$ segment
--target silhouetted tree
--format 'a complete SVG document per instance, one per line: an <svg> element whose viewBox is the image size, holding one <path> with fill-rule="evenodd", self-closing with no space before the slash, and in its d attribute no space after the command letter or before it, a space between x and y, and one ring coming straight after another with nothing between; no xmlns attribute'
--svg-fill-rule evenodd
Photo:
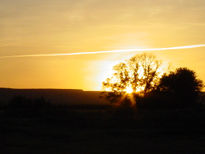
<svg viewBox="0 0 205 154"><path fill-rule="evenodd" d="M108 93L108 97L107 98L113 102L116 102L117 99L121 99L128 91L133 93L134 94L140 91L141 94L145 95L154 89L158 83L159 79L160 68L161 64L160 61L156 60L155 56L148 54L142 54L134 56L125 62L118 64L113 67L114 73L111 78L107 78L105 82L103 82L103 86L105 90L109 90L112 91Z"/></svg>
<svg viewBox="0 0 205 154"><path fill-rule="evenodd" d="M197 78L195 72L186 68L179 68L174 72L172 72L167 75L165 75L162 77L158 86L158 91L162 94L168 96L168 97L166 98L176 102L172 102L174 103L177 103L177 105L183 107L188 106L192 104L196 103L197 100L199 95L200 94L203 87L203 82Z"/></svg>

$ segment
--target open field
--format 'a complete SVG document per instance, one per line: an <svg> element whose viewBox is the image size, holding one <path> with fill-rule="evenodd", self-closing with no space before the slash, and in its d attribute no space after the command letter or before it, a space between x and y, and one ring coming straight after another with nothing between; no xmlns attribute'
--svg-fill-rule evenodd
<svg viewBox="0 0 205 154"><path fill-rule="evenodd" d="M36 154L34 153L42 154L46 153L53 154L71 154L75 153L79 154L106 153L163 153L196 154L205 153L205 111L203 108L199 109L162 110L142 109L135 113L130 112L126 110L119 110L108 105L89 105L78 103L82 105L57 106L53 105L49 106L36 108L24 107L2 107L0 110L0 120L1 142L0 153L9 154Z"/></svg>

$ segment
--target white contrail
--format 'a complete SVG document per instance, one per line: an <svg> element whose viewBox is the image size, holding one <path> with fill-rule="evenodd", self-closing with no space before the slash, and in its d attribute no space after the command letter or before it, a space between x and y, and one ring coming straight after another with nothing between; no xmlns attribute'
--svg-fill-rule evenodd
<svg viewBox="0 0 205 154"><path fill-rule="evenodd" d="M12 58L16 58L33 57L46 57L59 56L63 56L80 55L97 54L109 53L113 53L128 52L145 51L159 51L170 50L187 49L194 48L205 47L205 44L199 44L197 45L180 46L175 47L159 48L155 48L141 49L137 48L131 49L113 50L107 51L102 51L86 52L69 53L59 53L43 54L36 54L24 55L20 55L4 56L0 56L0 59Z"/></svg>

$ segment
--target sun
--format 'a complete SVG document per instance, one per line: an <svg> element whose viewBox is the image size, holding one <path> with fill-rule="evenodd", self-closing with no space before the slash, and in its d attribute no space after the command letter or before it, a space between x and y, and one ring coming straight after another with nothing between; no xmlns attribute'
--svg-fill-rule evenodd
<svg viewBox="0 0 205 154"><path fill-rule="evenodd" d="M131 87L127 87L125 90L125 92L129 94L133 93L133 89Z"/></svg>

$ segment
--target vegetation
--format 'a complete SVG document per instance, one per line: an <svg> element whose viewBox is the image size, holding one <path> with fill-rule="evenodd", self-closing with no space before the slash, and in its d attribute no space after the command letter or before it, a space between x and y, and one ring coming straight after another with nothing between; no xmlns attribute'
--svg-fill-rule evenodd
<svg viewBox="0 0 205 154"><path fill-rule="evenodd" d="M115 66L113 68L115 72L111 78L107 78L105 82L103 82L103 86L105 90L111 90L112 92L113 93L108 93L107 98L113 102L115 102L121 98L124 94L129 93L134 93L132 94L139 93L145 95L152 91L155 88L159 81L160 74L161 62L158 60L156 60L155 56L146 54L140 54L142 55L137 55L135 56L123 63L118 64Z"/></svg>
<svg viewBox="0 0 205 154"><path fill-rule="evenodd" d="M201 103L201 99L202 89L204 85L203 84L202 80L198 79L196 76L195 72L186 68L179 68L175 70L177 71L171 72L168 74L164 74L161 78L158 85L157 84L156 88L145 97L143 99L143 104L139 104L143 107L160 108L170 108L168 109L175 108L181 108L200 107Z"/></svg>
<svg viewBox="0 0 205 154"><path fill-rule="evenodd" d="M202 80L198 79L197 78L195 72L186 68L178 68L175 72L171 72L171 73L162 77L159 84L157 88L158 88L159 92L169 96L169 100L171 97L175 98L175 102L181 103L181 105L190 105L196 103L197 103L199 97L203 87L203 84Z"/></svg>
<svg viewBox="0 0 205 154"><path fill-rule="evenodd" d="M113 101L116 100L121 104L116 108L111 105L68 105L60 105L58 100L51 99L52 103L42 97L38 98L22 96L14 96L8 104L0 109L0 114L1 148L0 153L47 153L51 154L62 153L152 153L153 149L159 153L205 153L204 145L205 127L204 121L205 117L205 109L203 105L198 108L193 107L198 103L199 96L203 86L202 81L197 78L195 72L186 68L180 68L175 71L166 74L160 75L160 62L156 60L154 56L148 55L139 55L115 67L116 71L113 77L104 82L104 87L113 90L107 93L110 97L108 99ZM137 104L130 106L131 99ZM127 86L132 88L130 90Z"/></svg>
<svg viewBox="0 0 205 154"><path fill-rule="evenodd" d="M111 78L107 78L103 85L105 89L111 90L111 92L105 93L107 98L112 102L117 103L122 105L129 104L133 106L133 102L139 107L154 107L152 108L165 107L167 108L172 107L178 108L189 107L194 105L198 102L203 86L203 81L197 78L195 72L186 68L179 68L172 72L161 74L160 69L161 64L153 55L141 54L133 57L124 63L121 63L115 66L114 67L115 72Z"/></svg>

